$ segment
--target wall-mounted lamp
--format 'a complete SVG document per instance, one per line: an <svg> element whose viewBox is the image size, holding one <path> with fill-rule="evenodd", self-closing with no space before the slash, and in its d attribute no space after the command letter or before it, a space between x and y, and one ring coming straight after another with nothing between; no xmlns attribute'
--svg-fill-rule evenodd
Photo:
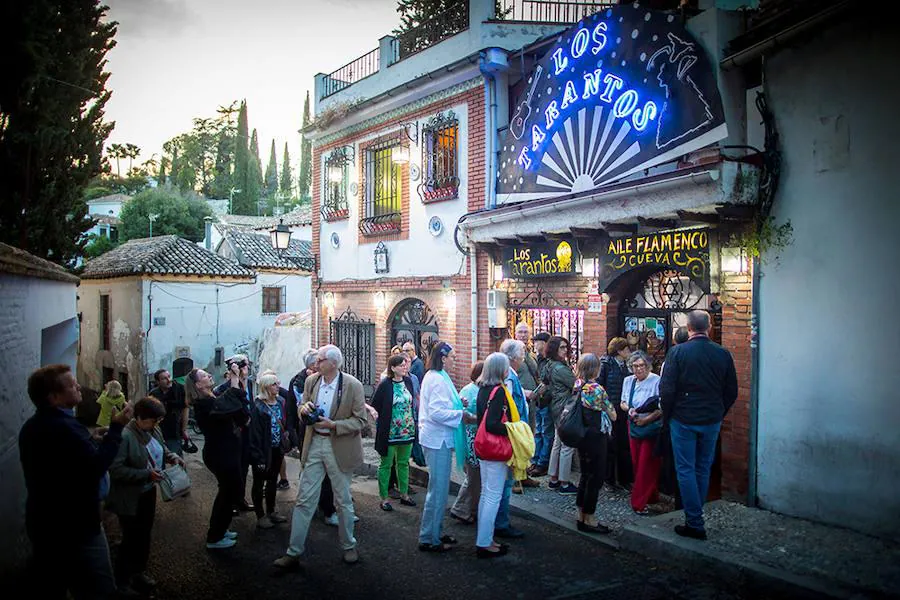
<svg viewBox="0 0 900 600"><path fill-rule="evenodd" d="M503 280L503 271L502 264L498 264L494 264L493 269L493 279L496 283Z"/></svg>
<svg viewBox="0 0 900 600"><path fill-rule="evenodd" d="M335 183L339 183L343 182L344 175L342 166L334 165L330 165L328 171L328 177L330 182Z"/></svg>
<svg viewBox="0 0 900 600"><path fill-rule="evenodd" d="M414 144L418 142L419 128L418 120L415 122L401 123L401 132L408 140Z"/></svg>
<svg viewBox="0 0 900 600"><path fill-rule="evenodd" d="M327 310L334 310L336 303L336 301L334 293L329 291L324 293L323 304Z"/></svg>
<svg viewBox="0 0 900 600"><path fill-rule="evenodd" d="M409 163L410 159L410 150L408 145L401 144L400 146L395 146L392 151L392 160L394 163L403 164Z"/></svg>
<svg viewBox="0 0 900 600"><path fill-rule="evenodd" d="M746 257L743 248L737 247L722 248L720 256L721 263L721 271L731 273L744 273L746 270Z"/></svg>
<svg viewBox="0 0 900 600"><path fill-rule="evenodd" d="M445 289L444 292L444 305L446 310L453 314L456 309L456 291L452 289Z"/></svg>
<svg viewBox="0 0 900 600"><path fill-rule="evenodd" d="M374 295L373 302L374 300L374 305L377 311L383 311L386 306L386 297L384 291L377 291Z"/></svg>

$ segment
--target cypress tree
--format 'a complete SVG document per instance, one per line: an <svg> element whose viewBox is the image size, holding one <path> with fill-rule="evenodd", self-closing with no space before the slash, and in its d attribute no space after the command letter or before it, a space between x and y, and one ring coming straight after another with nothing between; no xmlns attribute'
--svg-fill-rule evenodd
<svg viewBox="0 0 900 600"><path fill-rule="evenodd" d="M239 190L234 192L232 203L232 213L245 215L254 214L255 206L255 199L249 201L249 184L248 175L250 168L249 143L248 111L245 99L240 105L234 149L233 187Z"/></svg>
<svg viewBox="0 0 900 600"><path fill-rule="evenodd" d="M261 214L261 206L259 202L263 191L263 176L259 151L257 130L253 129L250 140L249 157L246 192L250 210L249 214Z"/></svg>
<svg viewBox="0 0 900 600"><path fill-rule="evenodd" d="M305 203L310 201L311 169L312 158L311 143L303 133L301 136L301 149L300 168L298 176L298 194L300 201ZM304 130L310 123L310 105L309 92L307 92L304 104L302 127Z"/></svg>
<svg viewBox="0 0 900 600"><path fill-rule="evenodd" d="M278 173L275 142L273 138L271 145L269 161L267 167L265 177L265 196L268 198L272 198L278 191Z"/></svg>
<svg viewBox="0 0 900 600"><path fill-rule="evenodd" d="M3 58L3 83L0 87L0 197L4 207L0 214L0 240L65 266L81 253L87 241L82 234L92 226L83 194L89 183L104 170L103 146L114 124L104 122L104 109L112 93L105 88L109 74L104 71L106 54L115 44L116 24L105 20L106 7L98 0L30 0L26 2L0 2L0 22L4 25L0 39L0 54Z"/></svg>
<svg viewBox="0 0 900 600"><path fill-rule="evenodd" d="M289 151L287 142L285 142L284 151L282 161L283 160L280 184L280 190L285 199L289 200L293 198L293 187L292 182Z"/></svg>

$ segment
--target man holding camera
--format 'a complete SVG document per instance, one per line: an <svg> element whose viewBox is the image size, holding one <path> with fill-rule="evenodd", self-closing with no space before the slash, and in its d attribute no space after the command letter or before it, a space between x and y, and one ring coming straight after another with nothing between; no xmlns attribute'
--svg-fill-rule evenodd
<svg viewBox="0 0 900 600"><path fill-rule="evenodd" d="M309 526L314 515L321 487L326 474L331 480L339 518L339 537L346 564L358 562L357 543L353 535L354 523L354 511L350 488L353 470L363 463L361 432L367 421L363 388L361 383L351 375L340 370L343 363L343 355L337 346L327 345L319 349L316 360L318 372L308 377L305 383L300 413L306 425L301 458L302 469L297 498L293 513L290 543L286 555L276 560L273 565L284 570L297 567L304 552Z"/></svg>
<svg viewBox="0 0 900 600"><path fill-rule="evenodd" d="M241 354L236 354L226 359L225 364L227 369L225 381L213 390L216 396L223 394L231 386L230 382L236 371L239 381L239 386L244 392L244 407L249 415L253 402L253 394L252 383L249 378L250 368L250 362L248 356ZM246 484L248 471L250 466L249 442L249 422L241 428L241 440L242 444L240 469L241 469L242 488L244 496L240 504L235 507L236 510L245 511L254 511L254 506L246 500Z"/></svg>

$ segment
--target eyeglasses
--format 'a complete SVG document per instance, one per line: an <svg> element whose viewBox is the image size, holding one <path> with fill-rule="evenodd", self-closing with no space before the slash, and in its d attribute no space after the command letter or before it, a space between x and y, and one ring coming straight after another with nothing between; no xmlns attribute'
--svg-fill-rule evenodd
<svg viewBox="0 0 900 600"><path fill-rule="evenodd" d="M645 369L649 367L643 362L636 362L632 364L632 369L634 370L641 369Z"/></svg>
<svg viewBox="0 0 900 600"><path fill-rule="evenodd" d="M321 363L326 361L328 359L326 358L318 358L317 357L316 362L317 365Z"/></svg>

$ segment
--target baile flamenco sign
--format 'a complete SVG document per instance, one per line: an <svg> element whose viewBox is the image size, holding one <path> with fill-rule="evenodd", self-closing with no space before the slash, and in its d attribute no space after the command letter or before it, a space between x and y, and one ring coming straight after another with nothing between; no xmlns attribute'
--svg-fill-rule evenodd
<svg viewBox="0 0 900 600"><path fill-rule="evenodd" d="M514 106L508 132L502 144L497 186L498 203L566 195L591 190L725 138L727 131L713 67L703 49L675 16L650 10L636 2L600 11L563 32L530 74L524 94Z"/></svg>

